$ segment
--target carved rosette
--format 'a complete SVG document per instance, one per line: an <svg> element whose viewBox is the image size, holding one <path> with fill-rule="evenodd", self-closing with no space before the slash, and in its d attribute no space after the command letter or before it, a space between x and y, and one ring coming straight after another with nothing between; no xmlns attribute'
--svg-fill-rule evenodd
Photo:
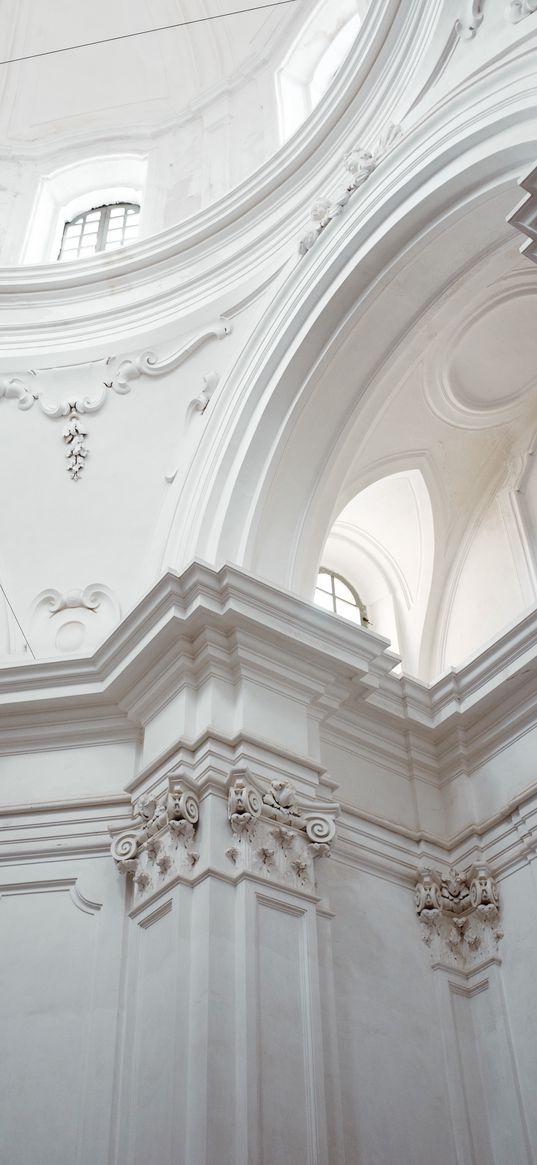
<svg viewBox="0 0 537 1165"><path fill-rule="evenodd" d="M297 792L290 782L282 780L273 781L267 791L263 792L246 769L236 769L231 773L228 795L228 818L235 842L226 850L226 856L237 871L245 872L307 892L315 892L314 862L316 858L330 853L330 844L335 834L334 817L339 807L333 803L320 805L318 809L299 800Z"/></svg>
<svg viewBox="0 0 537 1165"><path fill-rule="evenodd" d="M194 847L195 832L199 821L199 802L196 792L179 779L170 776L167 789L155 799L142 798L138 801L132 825L113 837L111 852L119 870L132 879L136 900L161 889L172 879L178 877L189 878L199 856Z"/></svg>
<svg viewBox="0 0 537 1165"><path fill-rule="evenodd" d="M420 870L415 892L416 910L421 926L423 940L429 948L432 964L469 972L492 958L497 958L498 943L503 934L499 926L499 895L493 875L487 864L479 863L462 873L452 867L446 877L426 866Z"/></svg>

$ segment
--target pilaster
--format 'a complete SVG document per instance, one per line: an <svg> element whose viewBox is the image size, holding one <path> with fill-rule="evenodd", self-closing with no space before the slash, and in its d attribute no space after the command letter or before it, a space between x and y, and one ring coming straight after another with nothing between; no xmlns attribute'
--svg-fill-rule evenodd
<svg viewBox="0 0 537 1165"><path fill-rule="evenodd" d="M328 1149L328 1123L321 1015L324 1008L333 1009L333 1000L321 996L318 942L318 915L327 920L327 908L319 896L315 868L318 858L328 858L338 807L335 803L299 795L291 782L279 779L267 784L243 766L232 770L225 781L211 773L197 781L180 769L172 769L151 798L141 796L133 806L132 824L113 836L112 853L120 874L126 877L128 928L117 1143L116 1164L147 1161L149 1149L142 1099L144 1088L150 1088L159 1129L159 1156L166 1165L177 1162L177 1144L184 1145L184 1165L288 1165L330 1165L340 1159ZM324 995L332 991L326 943L324 937Z"/></svg>

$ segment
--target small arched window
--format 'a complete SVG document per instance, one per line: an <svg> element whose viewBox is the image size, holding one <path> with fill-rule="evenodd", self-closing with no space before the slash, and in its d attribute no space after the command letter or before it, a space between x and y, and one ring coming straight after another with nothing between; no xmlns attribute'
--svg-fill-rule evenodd
<svg viewBox="0 0 537 1165"><path fill-rule="evenodd" d="M358 594L348 581L341 576L321 566L317 579L314 597L314 602L321 607L361 625L368 627L369 623L365 606Z"/></svg>
<svg viewBox="0 0 537 1165"><path fill-rule="evenodd" d="M107 252L120 248L127 244L135 241L138 236L140 216L140 206L135 203L120 202L112 204L100 206L81 213L65 224L58 259L63 262L89 256L96 253Z"/></svg>

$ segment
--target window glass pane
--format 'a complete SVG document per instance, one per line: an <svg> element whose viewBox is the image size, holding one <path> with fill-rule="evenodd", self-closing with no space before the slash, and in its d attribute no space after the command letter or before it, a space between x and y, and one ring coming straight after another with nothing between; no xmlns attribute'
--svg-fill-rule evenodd
<svg viewBox="0 0 537 1165"><path fill-rule="evenodd" d="M362 623L360 609L355 605L340 600L336 600L336 610L339 615L356 623L360 624Z"/></svg>
<svg viewBox="0 0 537 1165"><path fill-rule="evenodd" d="M330 571L322 569L318 575L314 598L315 603L327 609L331 609L337 614L359 625L364 625L365 610L359 598L349 584Z"/></svg>
<svg viewBox="0 0 537 1165"><path fill-rule="evenodd" d="M339 578L335 577L334 580L335 593L337 597L351 603L355 603L354 596L348 586Z"/></svg>
<svg viewBox="0 0 537 1165"><path fill-rule="evenodd" d="M322 572L318 574L316 586L321 590L331 592L332 588L331 576L327 572Z"/></svg>
<svg viewBox="0 0 537 1165"><path fill-rule="evenodd" d="M332 596L324 591L316 588L314 599L316 604L328 610L333 611L333 603Z"/></svg>
<svg viewBox="0 0 537 1165"><path fill-rule="evenodd" d="M121 204L91 208L65 225L58 259L85 257L96 252L115 250L122 246L128 241L133 241L138 237L140 208L137 204Z"/></svg>

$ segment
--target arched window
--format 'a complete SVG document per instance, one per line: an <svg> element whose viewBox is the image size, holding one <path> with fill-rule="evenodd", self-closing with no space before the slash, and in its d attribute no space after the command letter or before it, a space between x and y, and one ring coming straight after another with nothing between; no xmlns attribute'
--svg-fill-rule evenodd
<svg viewBox="0 0 537 1165"><path fill-rule="evenodd" d="M78 215L65 224L58 259L62 261L69 261L97 253L112 251L136 240L138 235L140 216L140 206L135 203L119 202L90 209Z"/></svg>
<svg viewBox="0 0 537 1165"><path fill-rule="evenodd" d="M368 626L369 622L365 606L357 593L350 583L341 576L321 566L317 579L314 597L314 602L321 607L361 625Z"/></svg>
<svg viewBox="0 0 537 1165"><path fill-rule="evenodd" d="M275 77L280 125L280 139L285 142L306 118L325 93L348 55L360 31L372 0L318 0L276 71Z"/></svg>

